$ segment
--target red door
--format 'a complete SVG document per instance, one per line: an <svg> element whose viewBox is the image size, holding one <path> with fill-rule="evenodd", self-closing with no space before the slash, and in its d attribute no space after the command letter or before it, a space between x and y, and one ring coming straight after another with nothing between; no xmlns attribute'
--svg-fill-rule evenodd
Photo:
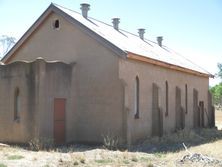
<svg viewBox="0 0 222 167"><path fill-rule="evenodd" d="M66 99L62 98L55 98L54 101L54 140L55 144L61 144L65 143L65 109Z"/></svg>

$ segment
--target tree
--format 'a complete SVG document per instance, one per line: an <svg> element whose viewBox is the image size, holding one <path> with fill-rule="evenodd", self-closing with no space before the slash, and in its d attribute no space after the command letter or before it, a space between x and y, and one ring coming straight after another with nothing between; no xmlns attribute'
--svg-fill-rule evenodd
<svg viewBox="0 0 222 167"><path fill-rule="evenodd" d="M10 37L6 35L2 35L1 37L0 35L0 47L1 45L0 52L0 56L4 56L15 43L16 39L14 37ZM1 50L2 48L2 52Z"/></svg>
<svg viewBox="0 0 222 167"><path fill-rule="evenodd" d="M210 92L212 93L214 104L221 107L222 105L222 82L220 83L219 84L214 86L215 87L210 88ZM218 63L218 65L217 65L219 70L217 74L214 76L221 78L222 80L222 63Z"/></svg>
<svg viewBox="0 0 222 167"><path fill-rule="evenodd" d="M220 106L222 105L222 83L219 84L214 86L215 87L210 88L210 92L212 93L213 99L215 105Z"/></svg>
<svg viewBox="0 0 222 167"><path fill-rule="evenodd" d="M219 73L218 71L217 76L221 78L222 80L222 63L218 63L218 65L217 65L219 69Z"/></svg>

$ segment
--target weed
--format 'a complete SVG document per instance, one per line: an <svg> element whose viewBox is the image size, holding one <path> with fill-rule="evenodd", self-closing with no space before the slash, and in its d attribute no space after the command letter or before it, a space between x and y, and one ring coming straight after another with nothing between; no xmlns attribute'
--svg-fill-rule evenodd
<svg viewBox="0 0 222 167"><path fill-rule="evenodd" d="M151 159L149 157L145 157L144 156L140 157L141 162L142 161L147 161Z"/></svg>
<svg viewBox="0 0 222 167"><path fill-rule="evenodd" d="M127 160L123 160L123 163L125 164L129 164L131 163Z"/></svg>
<svg viewBox="0 0 222 167"><path fill-rule="evenodd" d="M42 167L51 167L47 164Z"/></svg>
<svg viewBox="0 0 222 167"><path fill-rule="evenodd" d="M74 161L73 165L76 166L79 164L78 161Z"/></svg>
<svg viewBox="0 0 222 167"><path fill-rule="evenodd" d="M72 159L74 159L76 163L77 161L78 163L78 161L83 164L87 163L86 162L86 160L84 156L85 155L79 154L81 155L72 155Z"/></svg>
<svg viewBox="0 0 222 167"><path fill-rule="evenodd" d="M109 150L117 150L119 142L119 140L117 136L113 135L110 133L109 134L103 135L102 134L103 139L103 143L105 148Z"/></svg>
<svg viewBox="0 0 222 167"><path fill-rule="evenodd" d="M83 156L80 160L80 161L83 165L85 162L85 158Z"/></svg>
<svg viewBox="0 0 222 167"><path fill-rule="evenodd" d="M150 161L147 166L148 167L154 167L154 166Z"/></svg>
<svg viewBox="0 0 222 167"><path fill-rule="evenodd" d="M131 160L134 162L138 162L138 160L136 156L132 156Z"/></svg>
<svg viewBox="0 0 222 167"><path fill-rule="evenodd" d="M95 160L96 164L97 163L103 164L112 163L112 160L110 159L98 159L100 160Z"/></svg>
<svg viewBox="0 0 222 167"><path fill-rule="evenodd" d="M48 138L43 138L39 139L35 138L31 140L30 140L28 144L29 144L29 146L30 150L35 151L44 150L48 150L52 148L53 148L54 144L53 145L53 140Z"/></svg>
<svg viewBox="0 0 222 167"><path fill-rule="evenodd" d="M0 163L0 167L8 167L4 164Z"/></svg>
<svg viewBox="0 0 222 167"><path fill-rule="evenodd" d="M35 157L33 157L33 161L37 161L37 158Z"/></svg>
<svg viewBox="0 0 222 167"><path fill-rule="evenodd" d="M165 157L167 155L161 152L158 152L154 154L156 157L161 158Z"/></svg>
<svg viewBox="0 0 222 167"><path fill-rule="evenodd" d="M12 155L7 158L9 160L18 160L24 158L23 156L19 155Z"/></svg>

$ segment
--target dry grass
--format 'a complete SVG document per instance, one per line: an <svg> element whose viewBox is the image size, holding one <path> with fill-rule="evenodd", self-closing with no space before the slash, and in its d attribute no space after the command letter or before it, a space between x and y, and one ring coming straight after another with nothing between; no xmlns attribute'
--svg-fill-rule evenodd
<svg viewBox="0 0 222 167"><path fill-rule="evenodd" d="M216 120L215 118L216 126L219 127L217 128L221 130L222 128L222 110L216 110L215 115Z"/></svg>
<svg viewBox="0 0 222 167"><path fill-rule="evenodd" d="M0 144L0 167L31 167L35 166L50 167L55 167L59 166L63 167L76 166L89 166L93 167L102 166L112 167L129 166L145 167L162 166L189 166L187 167L196 166L203 166L205 165L197 162L193 163L187 162L184 164L179 163L179 161L184 155L189 154L184 149L182 145L183 141L188 146L188 150L193 153L200 153L217 159L222 161L222 131L204 129L197 131L191 131L187 130L181 131L175 134L169 135L162 138L151 138L139 145L133 147L132 151L115 151L107 150L102 147L95 148L77 145L55 149L51 151L31 151L25 148L12 146L7 147ZM222 111L216 111L216 125L222 125ZM212 164L209 166L222 166L222 164Z"/></svg>

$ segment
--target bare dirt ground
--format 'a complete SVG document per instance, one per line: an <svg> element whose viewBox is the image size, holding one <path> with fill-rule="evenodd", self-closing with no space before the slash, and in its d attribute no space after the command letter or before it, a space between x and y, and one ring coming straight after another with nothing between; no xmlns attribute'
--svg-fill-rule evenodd
<svg viewBox="0 0 222 167"><path fill-rule="evenodd" d="M125 151L111 151L103 148L102 146L98 147L94 147L79 145L75 145L67 147L57 148L47 151L30 151L27 147L11 146L0 144L0 167L55 167L59 166L63 167L76 166L90 166L94 167L99 166L113 167L134 166L140 167L165 166L173 167L174 166L187 166L191 167L202 166L218 166L222 167L222 131L206 129L196 132L187 130L179 132L175 134L167 136L161 139L157 138L148 139L139 145L132 147L131 151L123 150ZM196 153L199 155L207 156L209 161L198 159L200 160L187 160L183 162L181 161L185 155L192 155ZM222 111L216 111L216 125L222 128ZM182 144L184 142L188 146L188 150L185 150Z"/></svg>
<svg viewBox="0 0 222 167"><path fill-rule="evenodd" d="M222 128L222 110L219 111L218 109L215 113L215 119L216 117L215 121L216 125L218 128L219 129L221 130Z"/></svg>

